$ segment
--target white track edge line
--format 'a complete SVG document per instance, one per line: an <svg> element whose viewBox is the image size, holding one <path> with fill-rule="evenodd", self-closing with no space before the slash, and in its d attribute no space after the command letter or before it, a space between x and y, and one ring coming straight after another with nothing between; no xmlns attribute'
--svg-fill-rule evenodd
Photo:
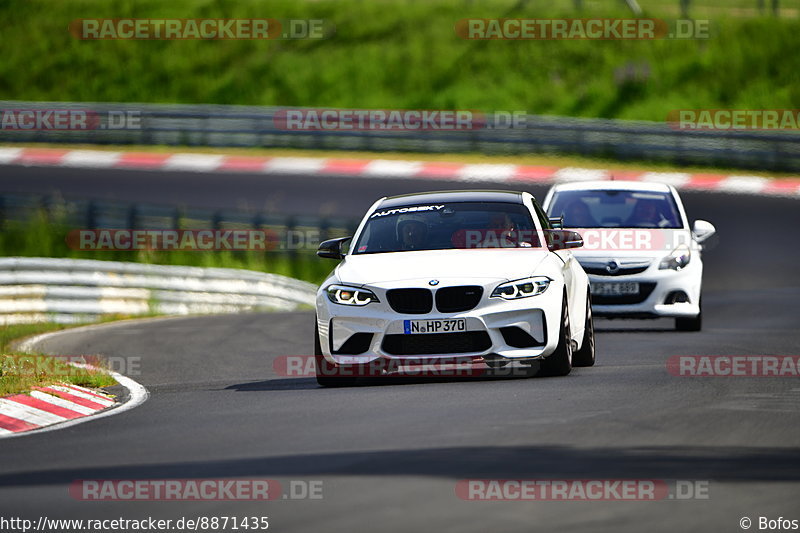
<svg viewBox="0 0 800 533"><path fill-rule="evenodd" d="M36 429L8 434L4 435L0 435L0 439L7 439L54 431L122 413L137 407L146 401L149 397L149 393L146 388L137 382L121 374L111 371L110 374L121 385L129 391L130 397L128 401L116 407L110 407L95 414L56 423Z"/></svg>
<svg viewBox="0 0 800 533"><path fill-rule="evenodd" d="M111 407L94 414L53 424L36 429L8 434L0 434L0 439L7 439L54 431L103 418L123 413L141 405L148 399L149 393L145 387L128 377L113 371L109 371L110 375L122 386L129 391L129 400L115 407ZM85 326L78 328L69 329L53 332L49 332L33 336L20 343L19 347L29 351L34 346L48 338L69 332L91 329L97 327L115 325L119 323L107 323L103 324Z"/></svg>

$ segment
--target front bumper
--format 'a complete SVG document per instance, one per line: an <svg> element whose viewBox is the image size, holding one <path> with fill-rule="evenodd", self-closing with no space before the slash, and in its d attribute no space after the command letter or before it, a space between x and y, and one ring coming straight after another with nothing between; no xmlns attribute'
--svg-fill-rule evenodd
<svg viewBox="0 0 800 533"><path fill-rule="evenodd" d="M593 292L593 302L592 309L595 316L617 318L694 317L700 313L700 300L702 280L702 262L696 257L681 271L658 269L658 261L654 261L644 272L630 275L605 276L589 274L590 284L636 282L640 284L640 295L636 297L603 297ZM686 301L673 301L678 293L684 293Z"/></svg>
<svg viewBox="0 0 800 533"><path fill-rule="evenodd" d="M380 359L412 363L419 360L431 361L494 356L519 360L533 360L547 356L554 351L557 341L563 289L563 285L553 281L543 294L511 301L488 296L503 279L477 283L483 286L483 295L476 307L468 311L453 313L442 313L435 310L425 314L401 314L391 309L386 294L387 288L368 286L380 300L361 307L341 305L331 302L323 290L318 291L316 302L317 322L323 356L332 364L367 364ZM467 331L475 338L480 337L481 343L458 336L462 333L420 334L405 334L405 320L450 319L465 318ZM537 343L532 346L519 347L518 336L509 333L507 328L517 328L534 339ZM442 280L442 287L476 284L476 280ZM427 287L427 280L414 282L405 282L404 288ZM340 353L354 346L361 353Z"/></svg>

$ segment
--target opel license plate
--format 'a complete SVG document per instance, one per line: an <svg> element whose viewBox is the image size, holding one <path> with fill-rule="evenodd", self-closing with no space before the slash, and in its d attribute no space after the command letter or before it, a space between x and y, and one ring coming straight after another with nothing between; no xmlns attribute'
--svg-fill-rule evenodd
<svg viewBox="0 0 800 533"><path fill-rule="evenodd" d="M609 282L598 282L596 283L591 283L591 292L593 295L604 296L612 296L635 295L639 294L639 283L635 282L619 282L615 283Z"/></svg>

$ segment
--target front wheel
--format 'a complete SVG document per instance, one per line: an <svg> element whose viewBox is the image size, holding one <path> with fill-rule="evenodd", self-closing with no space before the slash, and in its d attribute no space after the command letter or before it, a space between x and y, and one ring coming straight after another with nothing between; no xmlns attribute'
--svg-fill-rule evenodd
<svg viewBox="0 0 800 533"><path fill-rule="evenodd" d="M572 358L572 365L575 367L589 367L595 365L595 341L591 305L591 296L587 292L587 303L584 333L580 349L574 352Z"/></svg>
<svg viewBox="0 0 800 533"><path fill-rule="evenodd" d="M683 331L692 332L701 331L702 327L702 305L700 305L700 312L694 317L690 317L686 318L680 317L675 319L675 327L677 331Z"/></svg>
<svg viewBox="0 0 800 533"><path fill-rule="evenodd" d="M566 295L562 301L561 322L558 344L554 352L541 361L537 376L564 376L570 374L572 367L572 347L571 330L567 302Z"/></svg>

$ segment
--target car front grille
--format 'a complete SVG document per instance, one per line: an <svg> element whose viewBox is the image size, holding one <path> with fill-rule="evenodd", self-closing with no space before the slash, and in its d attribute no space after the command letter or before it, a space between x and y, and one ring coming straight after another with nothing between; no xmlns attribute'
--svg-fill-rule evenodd
<svg viewBox="0 0 800 533"><path fill-rule="evenodd" d="M649 264L645 266L631 267L620 267L616 272L609 272L605 267L587 266L583 268L587 274L602 276L617 276L638 274L643 272L649 268Z"/></svg>
<svg viewBox="0 0 800 533"><path fill-rule="evenodd" d="M435 298L437 310L444 313L448 313L468 311L476 307L480 301L484 289L480 286L456 286L437 289Z"/></svg>
<svg viewBox="0 0 800 533"><path fill-rule="evenodd" d="M483 352L491 347L491 339L486 331L470 331L459 333L422 334L391 334L384 337L382 347L384 352L391 355L443 355L463 353Z"/></svg>
<svg viewBox="0 0 800 533"><path fill-rule="evenodd" d="M639 293L631 295L592 295L592 303L598 305L622 305L637 304L646 300L656 287L656 282L641 282L639 285Z"/></svg>
<svg viewBox="0 0 800 533"><path fill-rule="evenodd" d="M652 265L652 259L634 258L627 258L609 259L591 258L583 258L579 260L582 267L587 274L599 276L606 276L613 277L639 274L646 271Z"/></svg>
<svg viewBox="0 0 800 533"><path fill-rule="evenodd" d="M433 297L431 291L427 289L417 288L407 288L403 289L392 289L387 292L387 298L390 306L396 312L404 314L425 314L431 312L433 305Z"/></svg>

